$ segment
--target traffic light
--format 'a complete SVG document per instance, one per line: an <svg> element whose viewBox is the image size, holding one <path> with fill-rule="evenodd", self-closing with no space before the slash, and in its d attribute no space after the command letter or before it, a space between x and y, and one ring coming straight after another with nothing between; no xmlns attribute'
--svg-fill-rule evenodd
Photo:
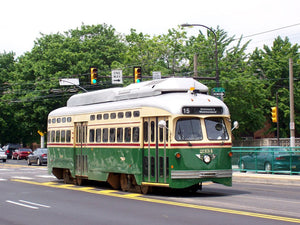
<svg viewBox="0 0 300 225"><path fill-rule="evenodd" d="M92 67L90 68L91 76L91 84L96 84L97 82L98 73L98 69L96 67Z"/></svg>
<svg viewBox="0 0 300 225"><path fill-rule="evenodd" d="M277 107L271 107L272 113L271 111L272 117L272 122L277 123L277 119L278 113Z"/></svg>
<svg viewBox="0 0 300 225"><path fill-rule="evenodd" d="M134 83L140 83L142 80L141 67L134 67L133 69Z"/></svg>

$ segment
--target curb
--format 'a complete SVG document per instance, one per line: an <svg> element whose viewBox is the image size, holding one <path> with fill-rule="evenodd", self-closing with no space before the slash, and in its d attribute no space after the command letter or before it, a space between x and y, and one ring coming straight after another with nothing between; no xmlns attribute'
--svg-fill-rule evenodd
<svg viewBox="0 0 300 225"><path fill-rule="evenodd" d="M252 183L274 185L287 185L300 186L300 176L298 175L290 175L270 174L265 174L246 172L248 173L233 172L233 183Z"/></svg>

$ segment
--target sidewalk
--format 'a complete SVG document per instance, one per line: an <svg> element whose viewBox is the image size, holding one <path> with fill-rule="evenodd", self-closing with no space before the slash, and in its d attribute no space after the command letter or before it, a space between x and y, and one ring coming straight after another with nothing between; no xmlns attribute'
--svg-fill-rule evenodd
<svg viewBox="0 0 300 225"><path fill-rule="evenodd" d="M257 173L251 172L242 173L239 171L233 171L233 183L240 183L238 182L249 183L267 184L272 185L272 184L281 185L289 185L300 186L300 175L292 175L272 174Z"/></svg>

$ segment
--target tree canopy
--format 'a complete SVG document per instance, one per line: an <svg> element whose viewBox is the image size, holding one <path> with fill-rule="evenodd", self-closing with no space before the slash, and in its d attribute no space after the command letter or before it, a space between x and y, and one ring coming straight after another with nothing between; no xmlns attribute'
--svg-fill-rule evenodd
<svg viewBox="0 0 300 225"><path fill-rule="evenodd" d="M197 77L215 77L216 73L215 52L215 36L209 29L205 34L199 31L198 35L189 37L183 28L169 29L166 34L152 36L138 32L132 29L128 35L121 35L111 26L103 24L89 26L84 24L79 28L56 34L41 34L41 37L35 40L32 50L17 58L13 52L5 53L0 53L0 128L0 143L16 142L28 144L39 140L38 130L46 131L48 113L54 109L65 105L67 99L72 95L83 90L75 86L59 86L59 78L79 78L81 86L88 90L100 89L113 86L110 77L112 69L122 69L124 77L132 77L132 66L142 66L143 77L151 77L153 71L161 71L162 76L194 76L194 56L197 55ZM275 39L272 46L265 46L261 49L256 49L251 53L247 52L248 42L242 45L242 37L235 41L235 37L229 37L225 31L218 27L214 32L217 37L218 57L220 76L220 84L226 91L225 102L229 107L232 119L240 121L240 129L234 132L236 138L248 136L253 136L254 132L264 127L266 122L271 123L270 110L271 106L275 106L275 96L278 91L279 101L280 131L281 137L289 137L289 94L288 87L289 67L288 62L291 57L295 63L294 68L295 81L299 78L299 46L291 44L288 39L279 37ZM89 79L89 67L97 67L100 79L97 85L91 85ZM295 103L296 128L296 132L300 130L300 105ZM294 94L296 103L300 102L299 82L295 82ZM200 80L211 88L216 86L215 80ZM124 85L131 83L133 79L125 79ZM275 129L274 123L270 131Z"/></svg>

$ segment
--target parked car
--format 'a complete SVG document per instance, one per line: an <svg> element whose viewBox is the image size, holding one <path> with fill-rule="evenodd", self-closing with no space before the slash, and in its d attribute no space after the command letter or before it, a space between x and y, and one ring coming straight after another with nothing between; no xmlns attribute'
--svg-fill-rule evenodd
<svg viewBox="0 0 300 225"><path fill-rule="evenodd" d="M12 159L16 159L20 160L23 159L27 159L28 155L33 152L32 151L30 148L20 148L18 149L17 149L13 152Z"/></svg>
<svg viewBox="0 0 300 225"><path fill-rule="evenodd" d="M47 164L47 148L39 148L34 151L34 152L29 155L28 156L27 160L27 164L30 165L33 163L34 163L38 165Z"/></svg>
<svg viewBox="0 0 300 225"><path fill-rule="evenodd" d="M248 154L241 157L239 161L239 167L242 172L246 172L246 170L263 170L267 172L274 171L300 171L300 152L291 151L285 148L267 148L260 151L256 151Z"/></svg>
<svg viewBox="0 0 300 225"><path fill-rule="evenodd" d="M7 158L6 152L4 150L0 149L0 160L3 160L1 161L6 162Z"/></svg>
<svg viewBox="0 0 300 225"><path fill-rule="evenodd" d="M19 144L8 144L4 146L3 145L3 149L6 153L7 157L7 159L12 159L13 151L14 153L15 149L21 148L21 145Z"/></svg>

